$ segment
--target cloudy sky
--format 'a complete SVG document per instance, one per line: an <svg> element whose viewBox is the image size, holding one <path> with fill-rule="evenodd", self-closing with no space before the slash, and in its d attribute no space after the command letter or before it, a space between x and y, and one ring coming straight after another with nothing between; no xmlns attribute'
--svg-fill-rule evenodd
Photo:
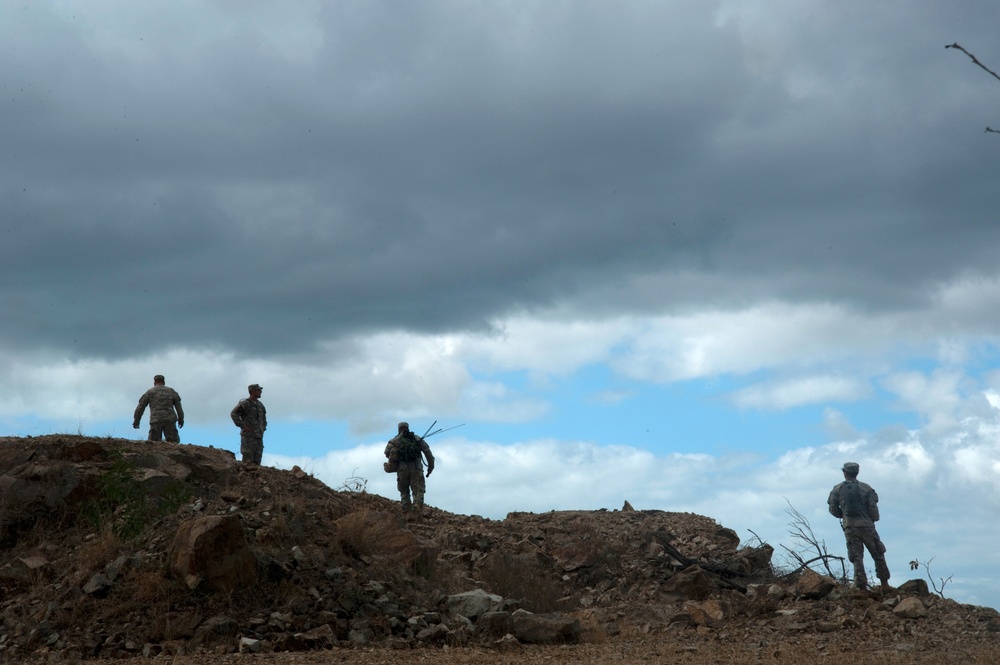
<svg viewBox="0 0 1000 665"><path fill-rule="evenodd" d="M305 468L335 487L365 481L368 491L395 497L394 479L381 472L381 449L401 418L415 428L462 426L429 439L438 459L427 501L449 511L500 518L514 510L635 508L699 512L751 539L790 546L788 505L802 512L833 554L844 554L843 535L824 503L844 461L855 460L882 498L882 531L895 584L911 578L908 561L931 562L931 574L957 600L1000 607L995 545L1000 538L1000 140L983 128L1000 125L1000 83L947 43L958 42L986 64L1000 70L1000 4L986 0L557 2L155 2L9 3L0 14L0 426L7 436L65 432L141 438L130 426L135 402L159 372L181 393L187 413L184 442L238 450L238 433L227 416L250 382L260 382L270 418L264 463Z"/></svg>

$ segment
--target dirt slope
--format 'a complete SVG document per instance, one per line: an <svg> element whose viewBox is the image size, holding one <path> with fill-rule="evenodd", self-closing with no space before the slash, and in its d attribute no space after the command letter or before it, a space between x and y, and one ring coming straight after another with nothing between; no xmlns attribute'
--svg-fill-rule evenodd
<svg viewBox="0 0 1000 665"><path fill-rule="evenodd" d="M827 655L850 654L853 662L1000 662L1000 618L994 610L963 605L927 594L926 586L914 581L884 595L858 592L812 573L776 580L766 548L740 550L737 535L706 516L658 511L568 511L537 514L515 513L500 521L430 509L419 519L405 519L394 501L360 492L335 491L301 471L243 466L223 449L54 434L46 437L0 439L0 662L173 657L175 662L234 662L247 650L260 662L324 662L343 657L359 663L408 662L432 648L441 662L529 662L543 653L548 662L802 662Z"/></svg>

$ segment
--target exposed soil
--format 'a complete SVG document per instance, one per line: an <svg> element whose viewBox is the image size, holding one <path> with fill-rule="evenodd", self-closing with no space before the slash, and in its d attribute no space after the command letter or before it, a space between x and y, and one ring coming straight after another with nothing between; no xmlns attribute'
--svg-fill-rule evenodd
<svg viewBox="0 0 1000 665"><path fill-rule="evenodd" d="M919 579L890 590L861 591L813 573L778 578L770 566L770 548L741 548L735 533L705 516L657 511L565 511L537 514L515 513L497 521L428 508L421 516L403 516L397 502L360 491L336 491L301 471L241 465L225 449L53 434L45 437L0 439L0 662L67 662L114 659L120 662L222 663L250 661L261 663L503 663L563 662L732 663L810 662L825 658L856 663L1000 663L1000 616L992 609L964 605L930 594ZM204 570L181 570L182 533L196 521L238 523L236 545L220 545L208 562L189 557L188 563ZM529 616L560 619L561 631L537 637L487 621ZM481 589L495 599L488 615L459 609L455 595Z"/></svg>

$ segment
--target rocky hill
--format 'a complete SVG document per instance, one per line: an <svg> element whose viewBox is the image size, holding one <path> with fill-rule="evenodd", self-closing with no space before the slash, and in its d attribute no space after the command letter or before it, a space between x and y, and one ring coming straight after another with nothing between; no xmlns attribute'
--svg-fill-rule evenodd
<svg viewBox="0 0 1000 665"><path fill-rule="evenodd" d="M610 645L668 638L676 655L735 648L759 658L773 658L804 642L814 653L947 654L966 663L1000 654L1000 617L995 610L964 605L929 594L925 583L914 579L887 593L859 592L811 571L778 578L771 567L771 547L740 548L738 535L709 518L692 514L630 509L509 514L503 521L453 514L429 507L421 517L405 519L396 502L355 489L336 491L302 471L242 465L225 449L66 435L40 437L0 439L0 662L135 658L253 652L261 654L339 649L505 649L530 644Z"/></svg>

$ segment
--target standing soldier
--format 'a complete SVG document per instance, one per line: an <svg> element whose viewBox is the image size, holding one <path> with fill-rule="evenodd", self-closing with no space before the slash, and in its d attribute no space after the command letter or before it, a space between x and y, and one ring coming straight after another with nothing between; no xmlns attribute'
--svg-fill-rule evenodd
<svg viewBox="0 0 1000 665"><path fill-rule="evenodd" d="M868 585L863 559L865 547L869 552L874 560L876 572L883 592L889 588L888 583L890 573L885 560L886 549L877 532L874 523L879 520L878 495L872 487L865 483L857 481L860 468L858 463L848 462L842 466L845 481L835 486L828 497L829 513L840 519L845 535L849 559L853 565L855 586L859 589L866 590Z"/></svg>
<svg viewBox="0 0 1000 665"><path fill-rule="evenodd" d="M134 413L133 428L139 429L142 416L148 405L150 410L148 441L160 441L164 438L169 442L180 443L178 427L183 427L184 421L184 415L179 394L173 389L165 385L165 379L163 375L156 375L153 380L154 385L141 396Z"/></svg>
<svg viewBox="0 0 1000 665"><path fill-rule="evenodd" d="M263 404L259 399L262 393L262 387L256 383L248 386L249 397L240 400L231 412L232 421L241 430L241 445L240 449L243 462L259 465L261 461L263 449L263 434L267 427L266 410Z"/></svg>
<svg viewBox="0 0 1000 665"><path fill-rule="evenodd" d="M397 488L400 492L402 509L405 515L414 509L417 514L421 514L424 507L425 481L423 471L422 454L427 460L427 468L426 477L430 476L434 468L434 458L428 445L423 438L417 436L409 430L408 422L399 422L397 436L389 441L384 452L390 464L397 463ZM411 489L413 497L411 505Z"/></svg>

